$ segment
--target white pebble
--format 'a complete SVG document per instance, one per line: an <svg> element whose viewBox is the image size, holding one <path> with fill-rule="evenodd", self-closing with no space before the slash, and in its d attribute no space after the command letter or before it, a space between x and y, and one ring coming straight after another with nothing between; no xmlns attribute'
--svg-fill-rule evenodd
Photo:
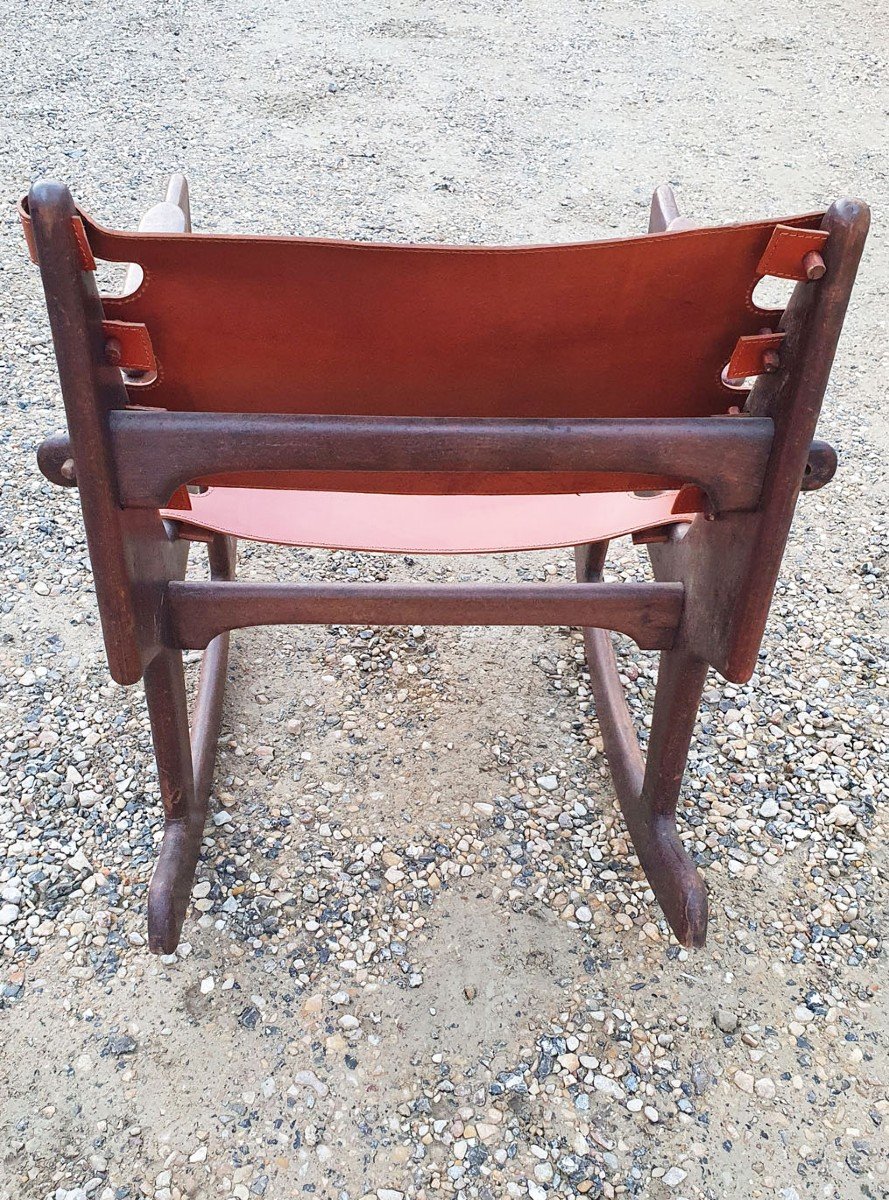
<svg viewBox="0 0 889 1200"><path fill-rule="evenodd" d="M680 1168L673 1166L667 1170L663 1177L662 1182L668 1187L672 1188L678 1186L687 1177L687 1172Z"/></svg>

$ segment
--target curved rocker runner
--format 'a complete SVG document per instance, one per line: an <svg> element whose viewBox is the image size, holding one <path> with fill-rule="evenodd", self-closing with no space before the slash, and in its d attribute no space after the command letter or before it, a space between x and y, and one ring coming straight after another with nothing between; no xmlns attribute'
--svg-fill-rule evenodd
<svg viewBox="0 0 889 1200"><path fill-rule="evenodd" d="M798 493L829 483L837 463L831 446L812 440L870 219L866 204L845 199L814 215L700 229L679 214L670 188L655 191L648 236L594 243L509 248L413 246L192 233L186 180L178 174L135 233L108 230L86 216L62 185L37 183L20 206L29 251L40 266L69 430L42 443L37 460L48 480L79 491L110 672L123 685L144 681L165 815L165 833L148 900L149 945L166 954L178 945L200 852L218 738L231 630L257 624L554 624L582 626L597 713L616 791L636 852L672 930L684 945L702 946L708 925L705 887L676 827L676 806L707 669L739 684L753 674ZM558 585L261 584L235 581L235 538L386 553L480 553L576 546L577 583ZM609 630L661 654L651 729L644 758L622 692ZM653 582L606 584L603 571L609 541L626 534L648 548ZM753 302L754 286L766 275L797 281L785 311L763 310ZM198 698L189 728L182 650L204 649ZM98 295L96 260L129 265L121 295ZM208 545L210 581L185 581L190 542Z"/></svg>

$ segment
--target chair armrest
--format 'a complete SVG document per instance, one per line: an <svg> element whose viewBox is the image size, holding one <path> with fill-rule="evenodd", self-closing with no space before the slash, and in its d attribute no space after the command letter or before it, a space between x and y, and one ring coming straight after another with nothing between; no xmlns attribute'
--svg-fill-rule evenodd
<svg viewBox="0 0 889 1200"><path fill-rule="evenodd" d="M665 184L657 187L653 194L650 211L649 226L649 233L672 232L696 228L696 223L689 218L681 216L672 188Z"/></svg>
<svg viewBox="0 0 889 1200"><path fill-rule="evenodd" d="M191 232L191 222L188 184L184 175L178 173L171 176L164 201L159 203L148 210L142 218L138 227L140 232L165 233L182 233ZM125 277L122 295L129 295L136 291L141 284L143 275L141 267L137 264L129 264Z"/></svg>

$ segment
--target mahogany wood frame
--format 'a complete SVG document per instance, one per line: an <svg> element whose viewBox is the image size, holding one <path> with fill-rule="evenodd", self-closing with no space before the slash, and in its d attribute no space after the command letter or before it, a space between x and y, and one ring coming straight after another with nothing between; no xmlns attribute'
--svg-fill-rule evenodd
<svg viewBox="0 0 889 1200"><path fill-rule="evenodd" d="M460 420L300 417L130 411L121 373L107 357L94 273L84 269L71 221L76 211L67 188L38 183L28 200L67 415L68 436L47 439L37 457L46 477L64 486L78 485L111 674L121 684L144 680L165 815L165 833L148 900L149 948L170 953L178 944L200 851L216 752L231 628L272 623L579 624L583 629L597 712L618 798L643 869L676 936L684 945L702 946L708 919L705 887L676 829L674 813L708 666L735 683L748 680L754 668L798 492L827 483L837 464L832 448L812 438L869 222L867 206L857 201L839 201L826 213L823 264L796 288L780 324L784 337L778 369L758 377L742 416L667 420ZM618 585L601 581L608 542L577 547L577 584L502 587L236 583L233 539L161 520L157 511L179 484L236 469L279 471L325 468L348 470L523 470L636 471L659 487L664 479L697 484L708 496L708 518L672 528L648 546L656 582ZM623 694L608 630L620 630L661 655L652 726L644 759ZM191 228L185 178L174 176L165 202L146 215L141 228L179 231ZM652 201L651 233L687 228L669 188L659 188ZM205 647L198 698L189 730L182 649ZM209 543L210 583L184 583L189 540L196 535Z"/></svg>

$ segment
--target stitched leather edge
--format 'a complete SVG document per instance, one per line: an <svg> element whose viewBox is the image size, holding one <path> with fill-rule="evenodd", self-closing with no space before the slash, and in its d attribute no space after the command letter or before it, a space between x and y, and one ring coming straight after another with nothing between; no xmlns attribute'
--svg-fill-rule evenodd
<svg viewBox="0 0 889 1200"><path fill-rule="evenodd" d="M800 229L779 224L775 228L757 267L758 275L790 279L800 281L807 279L802 264L803 259L808 252L821 250L829 237L826 231L818 230Z"/></svg>
<svg viewBox="0 0 889 1200"><path fill-rule="evenodd" d="M779 349L784 337L784 332L743 336L738 339L726 369L726 376L730 379L742 379L763 373L763 356L766 351Z"/></svg>
<svg viewBox="0 0 889 1200"><path fill-rule="evenodd" d="M120 360L116 365L127 370L147 372L156 370L156 361L149 333L145 325L115 320L104 320L102 324L103 332L106 338L116 340L120 347Z"/></svg>
<svg viewBox="0 0 889 1200"><path fill-rule="evenodd" d="M77 243L80 256L82 269L86 271L95 271L96 263L89 242L84 222L80 215L71 216L72 229ZM18 212L30 259L35 265L39 262L31 217L27 210L26 204L27 196L18 202Z"/></svg>

